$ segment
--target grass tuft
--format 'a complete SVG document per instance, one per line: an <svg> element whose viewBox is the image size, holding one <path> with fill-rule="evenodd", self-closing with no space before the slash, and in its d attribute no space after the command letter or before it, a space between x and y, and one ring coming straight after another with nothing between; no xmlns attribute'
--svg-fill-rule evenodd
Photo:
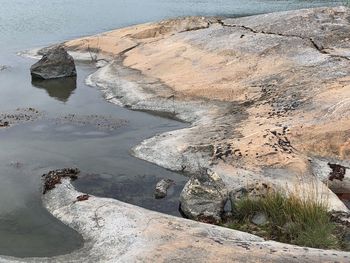
<svg viewBox="0 0 350 263"><path fill-rule="evenodd" d="M303 246L327 249L339 249L341 246L339 238L335 234L335 224L332 222L327 210L327 206L325 203L316 201L309 199L304 200L292 195L288 196L278 193L269 193L265 198L251 198L247 197L234 202L233 209L234 220L228 226L235 229L246 231L261 235L265 238L287 243ZM261 226L257 226L251 223L251 219L258 213L264 213L268 219L267 223Z"/></svg>

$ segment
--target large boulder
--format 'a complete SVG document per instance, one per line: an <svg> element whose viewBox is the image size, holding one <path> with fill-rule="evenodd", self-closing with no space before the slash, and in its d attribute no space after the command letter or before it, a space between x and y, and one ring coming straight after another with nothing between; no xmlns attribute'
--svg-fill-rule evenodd
<svg viewBox="0 0 350 263"><path fill-rule="evenodd" d="M218 174L210 170L204 170L193 176L186 184L180 196L180 208L184 215L188 218L203 222L216 224L221 222L225 204L226 204L228 197L228 191L223 181Z"/></svg>
<svg viewBox="0 0 350 263"><path fill-rule="evenodd" d="M30 70L33 78L46 79L51 79L67 77L72 77L76 76L76 70L74 60L67 52L63 46L57 46L50 49L43 55L42 59L33 65Z"/></svg>

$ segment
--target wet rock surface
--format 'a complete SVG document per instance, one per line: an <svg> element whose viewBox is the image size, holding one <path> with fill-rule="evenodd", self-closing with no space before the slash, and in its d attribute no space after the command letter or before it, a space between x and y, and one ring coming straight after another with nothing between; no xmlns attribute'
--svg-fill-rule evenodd
<svg viewBox="0 0 350 263"><path fill-rule="evenodd" d="M52 122L56 125L63 126L67 124L77 126L79 127L90 126L97 130L106 132L110 132L128 125L128 121L124 119L120 119L112 116L106 115L87 115L71 114L65 115L58 117L52 117L47 115L47 113L34 108L19 108L14 111L5 113L0 113L0 128L4 128L23 123L41 120Z"/></svg>
<svg viewBox="0 0 350 263"><path fill-rule="evenodd" d="M0 128L9 127L13 125L25 122L34 121L40 119L44 114L38 110L34 108L19 108L15 110L16 111L5 113L0 113Z"/></svg>
<svg viewBox="0 0 350 263"><path fill-rule="evenodd" d="M154 195L156 199L161 199L166 197L167 196L167 192L170 187L176 183L172 180L170 179L161 179L157 184L155 188Z"/></svg>
<svg viewBox="0 0 350 263"><path fill-rule="evenodd" d="M63 168L65 169L61 169L50 171L46 174L42 175L44 181L43 188L43 194L47 194L47 191L51 190L56 187L57 184L61 184L63 178L69 178L75 181L78 177L79 172L80 173L79 169L75 168ZM83 196L76 199L79 201L83 201L84 199L87 200L88 198L87 196Z"/></svg>
<svg viewBox="0 0 350 263"><path fill-rule="evenodd" d="M57 125L72 124L79 126L84 126L89 125L94 127L99 130L104 131L113 131L119 128L126 126L128 123L128 121L123 119L118 119L118 118L106 115L86 115L70 114L54 119L54 120Z"/></svg>
<svg viewBox="0 0 350 263"><path fill-rule="evenodd" d="M61 78L68 77L76 77L76 70L74 60L61 45L50 49L46 51L42 58L30 68L31 74L33 78L44 79L46 80L51 79Z"/></svg>
<svg viewBox="0 0 350 263"><path fill-rule="evenodd" d="M221 222L225 204L228 198L228 191L223 181L215 172L208 170L203 170L198 174L192 176L181 193L180 198L180 209L186 217L199 221L209 223L217 223Z"/></svg>

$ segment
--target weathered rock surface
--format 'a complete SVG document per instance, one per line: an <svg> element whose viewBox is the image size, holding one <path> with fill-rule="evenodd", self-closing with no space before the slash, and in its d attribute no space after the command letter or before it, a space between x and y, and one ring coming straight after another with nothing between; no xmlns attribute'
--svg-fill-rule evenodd
<svg viewBox="0 0 350 263"><path fill-rule="evenodd" d="M244 198L257 199L263 198L273 191L273 189L268 185L264 183L256 183L254 184L247 184L247 185L236 190L233 190L229 193L232 204L233 203L237 202L236 201Z"/></svg>
<svg viewBox="0 0 350 263"><path fill-rule="evenodd" d="M24 259L0 256L0 262L120 262L252 262L347 262L349 258L349 253L339 251L312 249L283 244L277 242L265 241L259 237L246 233L166 215L151 211L112 199L91 196L86 200L79 202L76 198L84 194L76 191L67 179L63 179L61 183L43 196L44 206L56 217L82 234L85 241L84 247L70 254L46 258L32 258Z"/></svg>
<svg viewBox="0 0 350 263"><path fill-rule="evenodd" d="M350 61L347 55L350 51L349 32L350 8L336 7L292 11L231 19L221 19L197 18L203 26L189 30L178 30L179 20L171 20L171 29L162 33L146 34L147 30L157 28L167 22L146 24L113 31L104 34L65 43L66 47L77 52L85 50L87 46L99 49L100 53L110 57L120 55L118 60L114 61L90 77L90 83L99 87L115 102L131 108L174 112L178 117L193 122L192 128L167 133L145 141L134 149L135 154L139 157L169 168L193 173L200 167L210 167L219 173L230 190L242 187L249 183L262 182L292 190L301 185L305 189L317 187L319 199L327 196L332 210L347 210L343 203L328 188L319 177L315 179L309 157L333 158L340 161L349 159L350 149L349 139L350 123L349 115L350 77ZM302 195L308 191L298 191Z"/></svg>
<svg viewBox="0 0 350 263"><path fill-rule="evenodd" d="M350 103L350 44L348 40L350 24L350 8L337 7L294 11L232 19L193 18L202 26L192 26L185 30L181 19L166 22L145 24L117 30L91 37L66 42L65 46L76 54L89 56L88 47L109 60L109 64L99 70L88 79L88 83L100 87L109 101L135 109L165 111L192 123L192 127L159 135L143 142L132 150L139 157L170 169L195 173L199 167L209 167L220 176L231 193L250 184L261 183L305 196L311 193L317 198L327 198L330 210L349 211L324 182L332 170L328 167L326 178L315 172L310 158L323 158L332 164L343 164L350 156L350 121L349 117ZM83 250L77 252L81 258L106 258L105 261L152 260L156 257L161 261L284 262L348 262L349 253L300 248L272 242L255 241L253 246L243 238L238 241L232 234L238 232L218 228L197 223L165 216L130 206L114 200L91 197L88 201L61 204L57 200L76 200L77 195L68 184L59 186L46 194L48 209L65 222L75 227L89 241ZM171 24L170 28L163 29L161 24ZM209 240L213 235L220 238L213 242ZM270 244L268 250L263 244Z"/></svg>
<svg viewBox="0 0 350 263"><path fill-rule="evenodd" d="M191 177L185 186L180 196L180 208L186 217L197 220L198 221L210 223L217 223L221 222L225 204L228 198L228 192L224 183L218 174L209 170L204 170L199 173Z"/></svg>
<svg viewBox="0 0 350 263"><path fill-rule="evenodd" d="M161 179L157 184L155 188L154 194L156 199L161 199L167 196L167 192L170 187L174 184L174 181L170 179Z"/></svg>
<svg viewBox="0 0 350 263"><path fill-rule="evenodd" d="M67 52L64 47L58 46L50 49L46 51L41 60L40 60L33 65L30 70L33 78L44 79L51 79L67 77L72 77L76 76L76 70L74 60Z"/></svg>

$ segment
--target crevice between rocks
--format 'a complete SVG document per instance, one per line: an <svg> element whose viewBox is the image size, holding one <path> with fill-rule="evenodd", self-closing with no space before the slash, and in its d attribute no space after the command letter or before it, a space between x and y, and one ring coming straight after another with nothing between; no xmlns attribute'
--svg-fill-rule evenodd
<svg viewBox="0 0 350 263"><path fill-rule="evenodd" d="M247 26L234 24L227 24L222 20L218 20L218 22L221 26L226 27L240 28L251 32L255 34L260 34L273 35L283 37L293 37L298 38L302 40L307 41L319 52L322 54L328 55L330 56L348 60L350 60L348 57L339 55L332 54L326 51L313 40L312 38L308 37L304 37L297 35L290 35L273 32L259 31Z"/></svg>

